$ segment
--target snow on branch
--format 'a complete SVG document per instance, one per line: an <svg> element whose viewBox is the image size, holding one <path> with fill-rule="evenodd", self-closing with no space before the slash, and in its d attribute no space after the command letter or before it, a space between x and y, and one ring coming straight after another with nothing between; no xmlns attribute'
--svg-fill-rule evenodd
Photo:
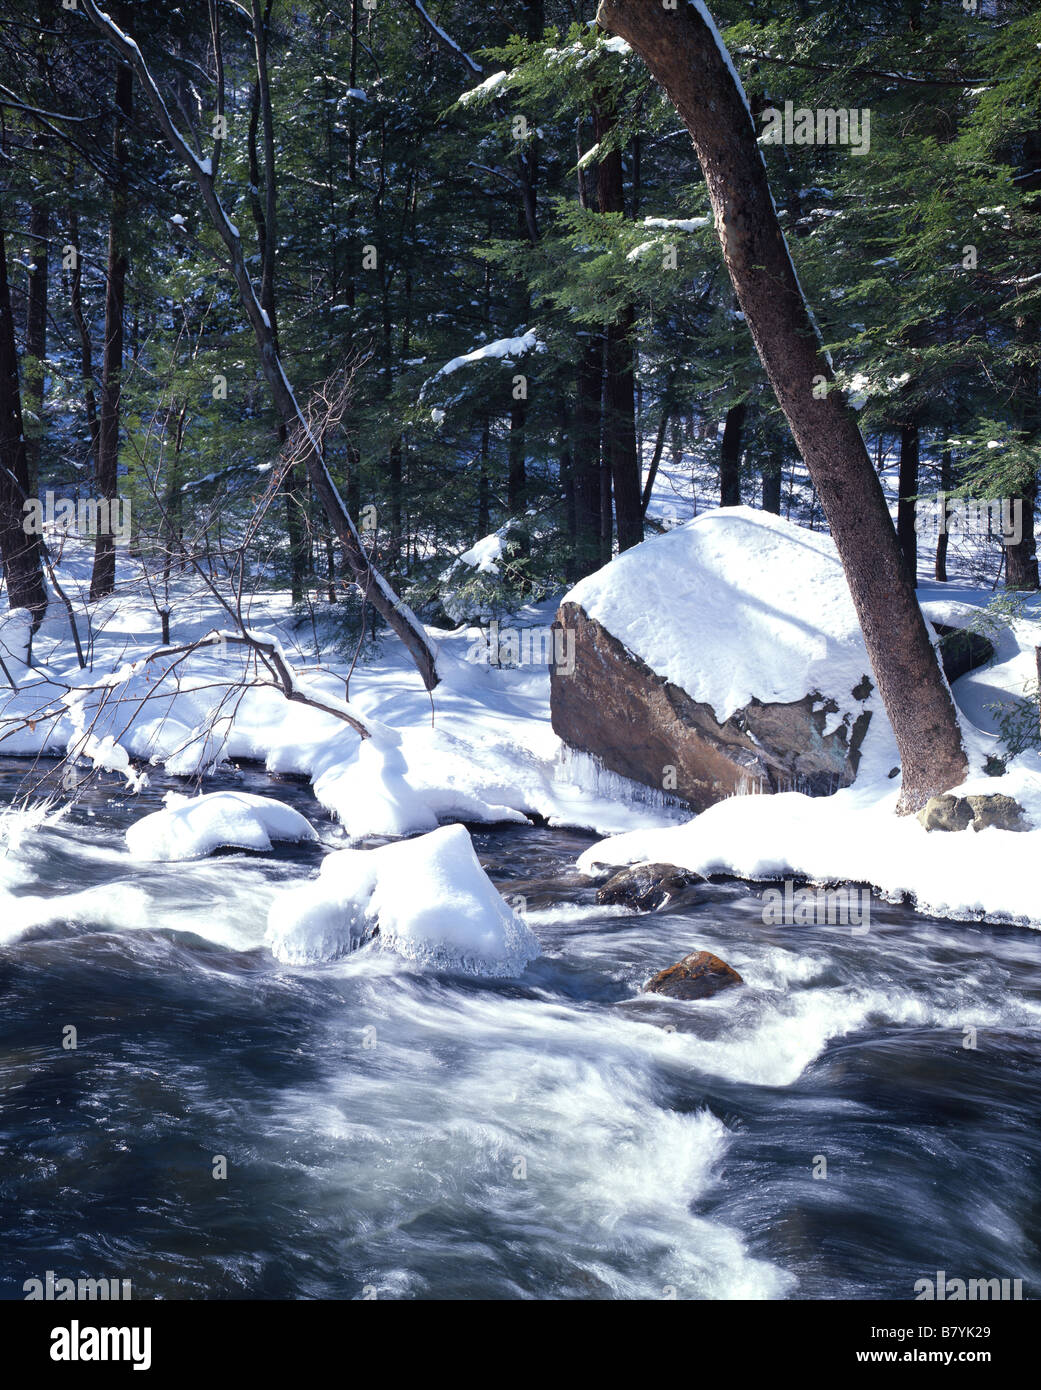
<svg viewBox="0 0 1041 1390"><path fill-rule="evenodd" d="M530 330L521 336L496 340L452 359L424 383L421 389L419 399L423 399L427 391L435 382L465 366L479 361L497 359L513 359L529 352L543 353L547 350L546 344L539 339L535 330Z"/></svg>
<svg viewBox="0 0 1041 1390"><path fill-rule="evenodd" d="M480 65L463 50L436 22L427 11L421 0L411 0L412 7L441 42L452 51L476 74L483 71Z"/></svg>

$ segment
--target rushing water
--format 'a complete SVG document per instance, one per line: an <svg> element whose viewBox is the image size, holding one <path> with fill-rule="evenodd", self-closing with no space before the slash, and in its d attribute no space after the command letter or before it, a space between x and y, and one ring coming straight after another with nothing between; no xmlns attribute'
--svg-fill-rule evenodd
<svg viewBox="0 0 1041 1390"><path fill-rule="evenodd" d="M1041 1293L1041 937L1024 929L945 923L875 900L866 935L841 927L763 926L761 887L707 884L683 911L642 915L596 907L594 890L570 868L591 837L539 828L474 831L486 869L508 896L521 895L545 953L517 980L442 975L370 949L325 967L284 968L262 946L267 904L276 888L313 874L322 851L315 846L174 865L134 865L122 846L126 825L155 806L164 785L124 798L108 779L57 825L25 826L0 866L0 1086L0 1294L20 1299L24 1279L55 1275L131 1278L134 1298L545 1298L912 1297L919 1277L1023 1278L1026 1299ZM717 952L744 975L746 987L684 1004L638 995L648 975L699 947ZM233 784L279 796L315 817L307 788L247 773ZM25 768L8 765L0 787L10 797ZM77 1050L62 1049L65 1026L77 1028ZM227 1179L213 1178L215 1155L227 1158Z"/></svg>

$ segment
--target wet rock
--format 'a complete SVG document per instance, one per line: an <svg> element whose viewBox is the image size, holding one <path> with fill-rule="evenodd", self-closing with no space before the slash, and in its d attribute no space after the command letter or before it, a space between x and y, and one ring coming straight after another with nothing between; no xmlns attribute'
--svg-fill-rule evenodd
<svg viewBox="0 0 1041 1390"><path fill-rule="evenodd" d="M660 907L695 885L704 881L700 875L668 864L656 863L645 863L626 868L615 875L597 891L597 902L602 905L619 904L646 911Z"/></svg>
<svg viewBox="0 0 1041 1390"><path fill-rule="evenodd" d="M690 954L681 961L655 975L644 987L644 993L653 993L684 1000L700 999L710 997L724 989L743 983L742 977L728 964L712 953L701 951Z"/></svg>
<svg viewBox="0 0 1041 1390"><path fill-rule="evenodd" d="M977 831L990 827L1013 831L1025 831L1031 829L1025 818L1023 808L1013 798L1002 794L982 794L967 797L967 801L973 812L973 828Z"/></svg>
<svg viewBox="0 0 1041 1390"><path fill-rule="evenodd" d="M926 804L918 813L918 819L927 831L945 831L954 832L966 829L973 820L973 809L965 799L948 794L931 797Z"/></svg>

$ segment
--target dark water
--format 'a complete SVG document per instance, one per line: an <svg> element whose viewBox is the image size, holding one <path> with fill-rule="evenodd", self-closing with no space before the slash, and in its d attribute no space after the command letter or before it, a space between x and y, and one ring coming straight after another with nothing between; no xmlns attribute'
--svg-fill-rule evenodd
<svg viewBox="0 0 1041 1390"><path fill-rule="evenodd" d="M0 1295L15 1299L34 1275L130 1278L135 1298L849 1298L912 1298L920 1277L1022 1278L1025 1299L1041 1292L1041 936L1022 929L947 923L874 901L869 929L763 926L760 887L708 884L683 912L640 915L596 907L593 889L569 867L592 836L518 827L473 832L483 863L508 897L522 896L545 953L517 980L444 975L368 950L328 966L285 968L263 948L266 907L276 889L315 873L319 847L142 868L124 853L122 831L159 802L163 781L132 799L107 778L60 825L21 826L0 864L0 1114ZM745 976L746 986L696 1004L637 997L648 975L697 947L718 952ZM307 786L249 774L230 784L275 795L316 816ZM10 764L0 778L0 795L9 800L26 769ZM67 1025L77 1028L77 1050L61 1047ZM226 1158L227 1179L213 1178L216 1155Z"/></svg>

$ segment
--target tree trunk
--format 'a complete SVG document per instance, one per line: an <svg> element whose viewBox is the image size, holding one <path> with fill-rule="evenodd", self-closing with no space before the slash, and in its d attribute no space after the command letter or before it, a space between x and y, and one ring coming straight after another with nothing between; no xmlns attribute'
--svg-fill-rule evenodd
<svg viewBox="0 0 1041 1390"><path fill-rule="evenodd" d="M938 533L934 567L934 578L940 582L947 582L946 560L948 545L948 533L945 524ZM940 490L944 512L946 505L946 497L952 485L952 461L950 448L945 446L941 454L940 471Z"/></svg>
<svg viewBox="0 0 1041 1390"><path fill-rule="evenodd" d="M900 552L907 576L912 587L917 588L917 535L915 527L916 502L919 484L919 432L917 423L912 422L902 426L900 440L900 461L899 468L897 533Z"/></svg>
<svg viewBox="0 0 1041 1390"><path fill-rule="evenodd" d="M606 343L604 405L605 455L612 488L619 550L629 549L643 540L643 519L641 507L641 466L637 448L634 363L635 309L628 303L607 330ZM599 161L597 186L598 208L601 214L625 213L623 168L621 150L614 149ZM594 108L594 131L597 142L603 142L609 137L617 122L613 106L599 101ZM606 554L610 559L611 552L609 539Z"/></svg>
<svg viewBox="0 0 1041 1390"><path fill-rule="evenodd" d="M508 445L507 508L510 517L519 519L523 517L526 506L527 483L526 474L526 438L525 431L528 400L514 398L511 403L510 426Z"/></svg>
<svg viewBox="0 0 1041 1390"><path fill-rule="evenodd" d="M48 241L50 226L49 205L45 202L33 203L30 210L31 266L27 296L25 346L27 361L25 365L25 397L33 419L27 424L26 443L30 491L35 492L38 486L40 452L43 434L43 408L44 404L49 252Z"/></svg>
<svg viewBox="0 0 1041 1390"><path fill-rule="evenodd" d="M1023 353L1016 375L1016 398L1018 421L1022 434L1022 442L1035 450L1041 428L1041 403L1039 399L1038 365L1035 355L1041 327L1037 316L1021 313L1016 320L1016 335ZM1034 514L1037 502L1037 473L1036 468L1025 480L1015 498L1022 501L1022 536L1018 543L1005 545L1006 573L1006 588L1035 592L1039 587L1039 575L1036 551Z"/></svg>
<svg viewBox="0 0 1041 1390"><path fill-rule="evenodd" d="M814 483L844 567L878 686L899 746L903 778L898 810L907 814L964 779L968 765L952 700L913 590L902 567L896 534L852 410L837 389L800 287L776 213L751 116L715 26L704 10L688 3L673 11L638 0L601 0L599 22L636 48L675 104L690 133L705 177L726 266L762 361Z"/></svg>
<svg viewBox="0 0 1041 1390"><path fill-rule="evenodd" d="M42 622L47 606L38 540L25 532L23 504L30 491L28 465L22 421L17 352L7 270L4 219L0 208L0 555L11 609L26 608L33 614L33 632Z"/></svg>
<svg viewBox="0 0 1041 1390"><path fill-rule="evenodd" d="M741 502L740 487L740 467L742 454L744 427L748 409L747 402L742 401L730 407L726 415L721 446L720 471L720 507L739 506Z"/></svg>
<svg viewBox="0 0 1041 1390"><path fill-rule="evenodd" d="M94 475L98 472L99 428L94 384L92 343L82 304L82 262L78 226L78 213L70 206L68 218L70 244L73 249L73 262L70 278L70 308L80 339L81 351L80 355L86 417Z"/></svg>
<svg viewBox="0 0 1041 1390"><path fill-rule="evenodd" d="M600 563L601 500L600 491L600 425L603 349L602 338L595 333L589 338L577 370L572 450L572 464L575 504L575 563L576 577L582 577L596 570Z"/></svg>
<svg viewBox="0 0 1041 1390"><path fill-rule="evenodd" d="M125 239L128 185L127 152L127 128L131 115L133 77L130 67L120 64L117 69L115 97L115 120L112 151L113 177L109 227L101 403L96 476L97 500L109 502L117 495L121 381L122 377L125 293L127 258ZM105 506L105 526L99 520L90 590L91 602L111 593L115 586L116 561L114 536L108 523L108 510Z"/></svg>
<svg viewBox="0 0 1041 1390"><path fill-rule="evenodd" d="M762 466L762 507L764 511L779 516L781 512L782 484L785 456L783 447L779 441L776 432L768 428L766 432L767 444L767 453Z"/></svg>

